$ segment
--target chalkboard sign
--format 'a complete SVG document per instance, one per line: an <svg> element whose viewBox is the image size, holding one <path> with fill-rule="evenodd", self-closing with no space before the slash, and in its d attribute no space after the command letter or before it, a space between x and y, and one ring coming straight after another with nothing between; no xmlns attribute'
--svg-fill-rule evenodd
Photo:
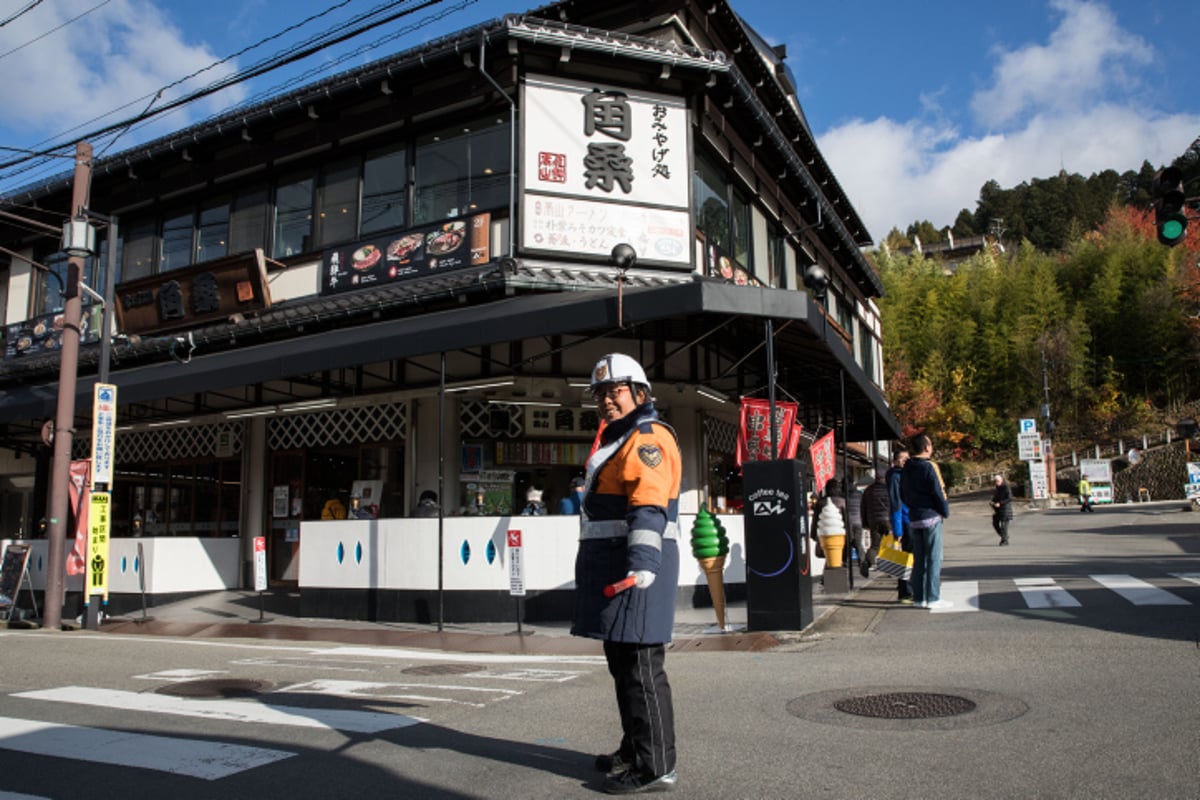
<svg viewBox="0 0 1200 800"><path fill-rule="evenodd" d="M4 553L2 568L0 572L0 609L4 609L14 605L21 581L26 569L30 549L28 544L9 544Z"/></svg>

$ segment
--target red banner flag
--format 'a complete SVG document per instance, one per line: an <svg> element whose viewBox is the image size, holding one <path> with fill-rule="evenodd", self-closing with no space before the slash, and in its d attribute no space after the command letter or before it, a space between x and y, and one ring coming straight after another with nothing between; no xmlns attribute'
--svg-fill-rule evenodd
<svg viewBox="0 0 1200 800"><path fill-rule="evenodd" d="M810 456L812 463L816 491L819 495L823 490L826 482L835 475L835 446L834 435L832 431L817 440L810 448Z"/></svg>
<svg viewBox="0 0 1200 800"><path fill-rule="evenodd" d="M737 463L739 467L746 461L771 460L777 457L794 457L787 454L799 405L793 402L781 401L775 402L775 418L777 453L771 453L770 405L769 401L751 398L742 398L740 405L740 421L737 443Z"/></svg>
<svg viewBox="0 0 1200 800"><path fill-rule="evenodd" d="M67 557L66 570L67 575L82 575L85 570L89 538L89 501L90 469L91 463L89 459L71 461L70 465L69 500L76 522L74 545Z"/></svg>
<svg viewBox="0 0 1200 800"><path fill-rule="evenodd" d="M783 457L787 459L794 459L797 455L802 433L802 425L799 423L794 423L789 434Z"/></svg>

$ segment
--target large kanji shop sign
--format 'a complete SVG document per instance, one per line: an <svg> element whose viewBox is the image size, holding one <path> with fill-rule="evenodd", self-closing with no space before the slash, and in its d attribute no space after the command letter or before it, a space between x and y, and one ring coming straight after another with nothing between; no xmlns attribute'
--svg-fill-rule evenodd
<svg viewBox="0 0 1200 800"><path fill-rule="evenodd" d="M689 195L689 129L686 105L682 98L605 84L586 83L531 75L525 82L523 97L521 250L607 257L618 242L633 245L641 263L690 268L692 258Z"/></svg>
<svg viewBox="0 0 1200 800"><path fill-rule="evenodd" d="M268 308L271 302L264 257L261 249L130 281L117 285L115 293L115 307L119 331L126 334L146 335L194 327L230 317L235 314Z"/></svg>

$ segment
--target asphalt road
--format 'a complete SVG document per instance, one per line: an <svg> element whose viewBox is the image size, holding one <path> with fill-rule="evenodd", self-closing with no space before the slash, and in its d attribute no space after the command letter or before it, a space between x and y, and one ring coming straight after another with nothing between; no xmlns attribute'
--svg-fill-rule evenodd
<svg viewBox="0 0 1200 800"><path fill-rule="evenodd" d="M1010 547L998 547L982 498L957 499L947 529L943 596L954 598L955 608L940 614L895 604L895 581L875 578L812 628L763 653L672 649L666 662L675 693L680 783L675 796L694 798L1200 798L1200 516L1163 502L1101 509L1090 515L1071 509L1018 512ZM310 642L186 639L98 632L0 631L0 798L329 798L378 796L428 798L556 798L597 796L601 777L591 770L594 754L613 749L619 735L611 682L600 658L508 656Z"/></svg>

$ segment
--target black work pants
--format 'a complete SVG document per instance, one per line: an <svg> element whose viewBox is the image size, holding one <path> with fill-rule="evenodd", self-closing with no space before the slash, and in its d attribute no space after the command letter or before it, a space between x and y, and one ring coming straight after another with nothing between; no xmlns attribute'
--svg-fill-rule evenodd
<svg viewBox="0 0 1200 800"><path fill-rule="evenodd" d="M675 769L676 753L671 689L664 669L665 649L662 644L650 645L604 641L604 651L610 673L613 677L623 733L620 750L623 757L631 759L635 769L642 775L658 777Z"/></svg>
<svg viewBox="0 0 1200 800"><path fill-rule="evenodd" d="M1003 543L1008 541L1008 531L1010 520L1000 515L993 515L993 527Z"/></svg>

